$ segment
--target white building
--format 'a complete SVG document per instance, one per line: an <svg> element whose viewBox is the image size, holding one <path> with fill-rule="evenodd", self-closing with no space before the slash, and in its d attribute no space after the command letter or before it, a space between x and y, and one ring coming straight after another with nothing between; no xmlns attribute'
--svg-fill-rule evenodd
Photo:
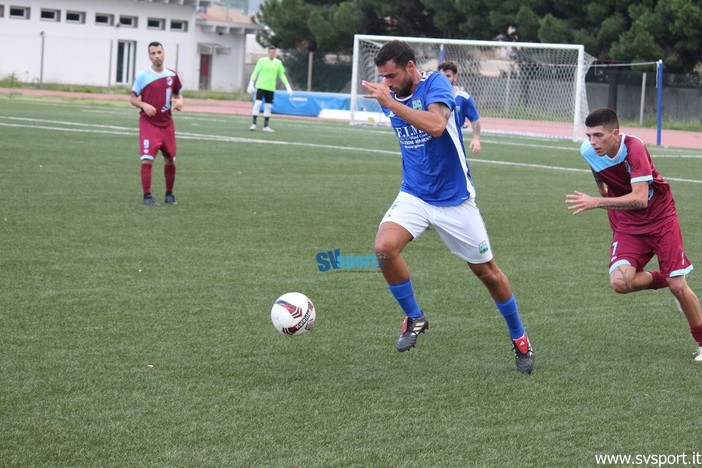
<svg viewBox="0 0 702 468"><path fill-rule="evenodd" d="M22 0L0 0L0 77L14 76L16 80L23 82L78 84L100 86L131 85L136 71L149 66L147 44L155 40L163 44L166 54L166 67L177 70L186 90L205 90L236 91L245 88L252 69L251 45L247 50L247 37L255 33L259 26L252 23L247 15L217 7L210 1L190 0Z"/></svg>

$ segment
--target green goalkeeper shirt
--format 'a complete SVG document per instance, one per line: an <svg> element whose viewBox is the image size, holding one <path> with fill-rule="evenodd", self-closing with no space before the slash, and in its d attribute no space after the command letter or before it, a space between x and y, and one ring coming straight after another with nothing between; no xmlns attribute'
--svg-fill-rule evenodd
<svg viewBox="0 0 702 468"><path fill-rule="evenodd" d="M276 80L278 76L284 85L288 86L288 80L285 74L284 67L280 59L276 58L272 59L268 57L263 57L257 61L255 68L251 77L251 81L255 82L256 88L268 91L275 91L276 87Z"/></svg>

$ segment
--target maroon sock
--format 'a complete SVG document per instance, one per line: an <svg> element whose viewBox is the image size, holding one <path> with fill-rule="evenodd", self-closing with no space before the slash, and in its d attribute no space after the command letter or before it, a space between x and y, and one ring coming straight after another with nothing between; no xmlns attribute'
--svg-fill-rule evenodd
<svg viewBox="0 0 702 468"><path fill-rule="evenodd" d="M702 346L702 325L694 326L690 325L690 330L694 340L698 343L699 346Z"/></svg>
<svg viewBox="0 0 702 468"><path fill-rule="evenodd" d="M141 181L144 195L151 192L152 164L141 164Z"/></svg>
<svg viewBox="0 0 702 468"><path fill-rule="evenodd" d="M667 279L660 271L656 270L648 271L652 276L652 282L648 289L659 289L663 288L668 287Z"/></svg>
<svg viewBox="0 0 702 468"><path fill-rule="evenodd" d="M176 167L175 162L171 164L164 164L165 186L167 192L172 192L175 180L176 171Z"/></svg>

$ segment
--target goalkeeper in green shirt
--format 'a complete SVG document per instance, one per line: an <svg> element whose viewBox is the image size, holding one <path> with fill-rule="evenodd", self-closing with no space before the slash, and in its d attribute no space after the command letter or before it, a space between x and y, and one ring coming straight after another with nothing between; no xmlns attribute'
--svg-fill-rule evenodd
<svg viewBox="0 0 702 468"><path fill-rule="evenodd" d="M252 123L250 130L256 130L257 120L258 114L265 98L264 113L264 122L263 131L268 132L275 131L269 127L269 123L276 85L277 77L285 85L288 95L292 97L292 89L285 74L284 67L280 59L276 58L276 48L273 46L268 46L268 57L264 57L258 60L248 85L247 91L250 95L255 93L255 99L252 111Z"/></svg>

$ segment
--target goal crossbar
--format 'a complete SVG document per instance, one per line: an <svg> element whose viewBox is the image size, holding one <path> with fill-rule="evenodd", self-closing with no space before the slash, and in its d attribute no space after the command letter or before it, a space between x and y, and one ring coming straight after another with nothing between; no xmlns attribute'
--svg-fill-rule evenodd
<svg viewBox="0 0 702 468"><path fill-rule="evenodd" d="M378 82L380 78L373 60L382 45L392 40L401 40L410 44L415 52L418 67L423 70L435 70L440 62L451 61L458 65L458 85L473 96L481 116L490 124L481 126L485 132L515 133L577 140L581 138L583 121L588 112L585 82L585 75L595 58L586 53L582 45L471 40L363 35L355 35L354 40L350 111L351 124L388 124L376 101L363 98L362 80Z"/></svg>

